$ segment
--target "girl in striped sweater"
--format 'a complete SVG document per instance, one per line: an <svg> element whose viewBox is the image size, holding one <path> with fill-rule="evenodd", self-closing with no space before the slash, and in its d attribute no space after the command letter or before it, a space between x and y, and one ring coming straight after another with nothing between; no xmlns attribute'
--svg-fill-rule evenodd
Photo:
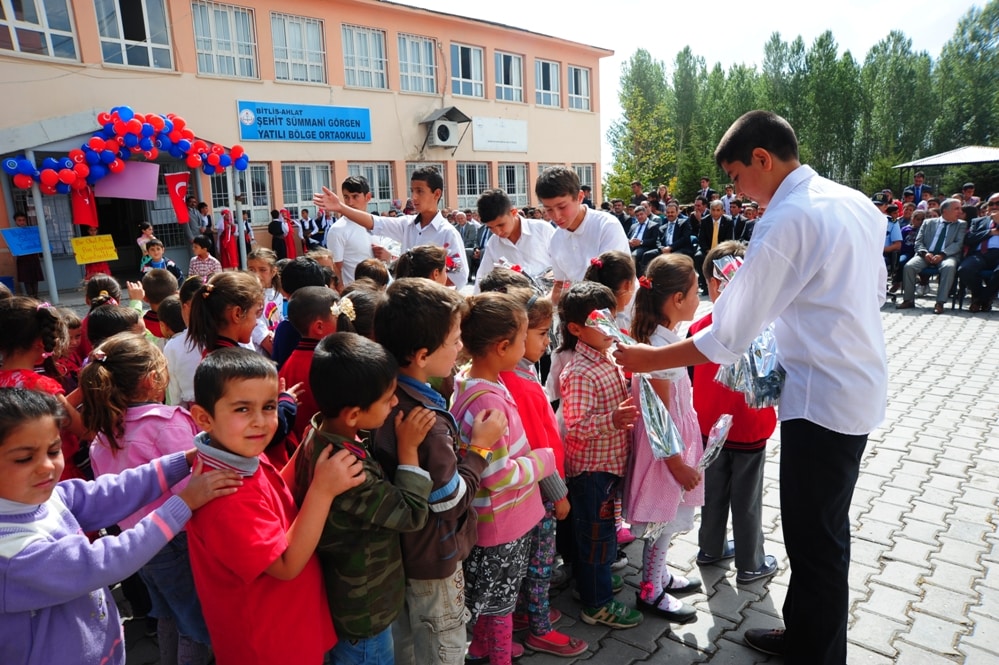
<svg viewBox="0 0 999 665"><path fill-rule="evenodd" d="M475 414L487 409L499 409L506 415L509 425L506 433L486 455L487 463L473 504L478 516L478 542L464 563L466 602L473 624L473 635L466 662L488 662L492 665L507 665L524 651L522 646L512 644L513 614L518 592L527 569L531 531L545 513L538 481L555 471L554 454L550 448L531 449L516 405L500 376L500 372L512 371L524 355L527 332L527 314L522 300L503 293L486 293L470 299L467 313L461 323L462 341L473 360L466 375L457 381L452 410L458 424L463 443L470 441Z"/></svg>

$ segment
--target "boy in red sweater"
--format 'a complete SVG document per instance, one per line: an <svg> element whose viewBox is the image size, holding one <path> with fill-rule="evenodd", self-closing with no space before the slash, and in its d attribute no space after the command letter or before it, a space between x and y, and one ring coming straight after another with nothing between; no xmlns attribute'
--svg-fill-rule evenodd
<svg viewBox="0 0 999 665"><path fill-rule="evenodd" d="M697 565L708 565L735 557L738 584L745 584L769 577L778 571L776 557L764 554L762 524L762 492L766 445L776 426L776 413L773 407L754 409L747 405L743 394L732 390L713 380L720 366L713 363L705 363L692 367L693 402L705 442L713 424L721 414L727 413L733 416L732 425L722 451L718 457L705 471L705 502L701 512L701 523L698 536L700 550L697 556ZM745 254L745 246L737 241L726 241L719 244L706 255L703 265L711 301L716 301L725 284L714 269L714 261L728 255L741 259ZM690 325L688 336L712 324L711 313ZM734 540L726 540L728 514L731 507Z"/></svg>

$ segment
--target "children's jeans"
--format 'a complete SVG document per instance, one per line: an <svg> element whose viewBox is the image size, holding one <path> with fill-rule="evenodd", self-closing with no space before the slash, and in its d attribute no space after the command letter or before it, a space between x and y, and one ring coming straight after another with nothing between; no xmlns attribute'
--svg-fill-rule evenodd
<svg viewBox="0 0 999 665"><path fill-rule="evenodd" d="M610 564L614 561L617 550L614 511L614 504L621 481L619 476L604 472L585 472L566 480L569 491L577 549L573 571L582 604L589 608L601 607L613 598Z"/></svg>

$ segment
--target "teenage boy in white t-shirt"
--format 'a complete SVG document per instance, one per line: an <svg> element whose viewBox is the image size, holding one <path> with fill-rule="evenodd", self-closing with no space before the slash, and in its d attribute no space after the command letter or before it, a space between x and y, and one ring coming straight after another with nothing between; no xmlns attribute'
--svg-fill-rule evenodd
<svg viewBox="0 0 999 665"><path fill-rule="evenodd" d="M370 234L361 226L342 218L332 224L327 232L325 244L332 254L335 268L341 286L345 287L354 281L354 270L361 261L373 257ZM341 185L342 199L344 204L354 209L365 211L372 195L366 179L362 176L349 176Z"/></svg>

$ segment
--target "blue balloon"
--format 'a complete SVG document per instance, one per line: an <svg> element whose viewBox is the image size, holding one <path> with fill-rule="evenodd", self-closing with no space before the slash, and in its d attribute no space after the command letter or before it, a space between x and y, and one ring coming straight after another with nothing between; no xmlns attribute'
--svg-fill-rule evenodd
<svg viewBox="0 0 999 665"><path fill-rule="evenodd" d="M3 171L9 175L15 175L19 172L18 168L19 164L19 160L15 158L5 158L2 163L2 167Z"/></svg>
<svg viewBox="0 0 999 665"><path fill-rule="evenodd" d="M99 180L107 175L108 171L106 167L102 164L96 164L91 167L88 179Z"/></svg>
<svg viewBox="0 0 999 665"><path fill-rule="evenodd" d="M48 157L43 160L41 169L49 169L58 170L62 168L60 161L50 157Z"/></svg>
<svg viewBox="0 0 999 665"><path fill-rule="evenodd" d="M17 172L21 174L30 175L34 177L37 172L35 165L27 159L22 157L18 159Z"/></svg>
<svg viewBox="0 0 999 665"><path fill-rule="evenodd" d="M56 186L56 191L61 194L68 194L71 190L71 186L68 184L62 182L58 182Z"/></svg>
<svg viewBox="0 0 999 665"><path fill-rule="evenodd" d="M191 141L186 139L182 139L176 143L177 147L184 153L188 153L191 149Z"/></svg>
<svg viewBox="0 0 999 665"><path fill-rule="evenodd" d="M202 168L204 173L207 175L211 175L215 173L216 169L215 167L209 164L205 163Z"/></svg>
<svg viewBox="0 0 999 665"><path fill-rule="evenodd" d="M137 146L139 142L139 138L134 134L126 133L123 140L126 146L130 148Z"/></svg>
<svg viewBox="0 0 999 665"><path fill-rule="evenodd" d="M147 123L143 123L141 130L141 135L144 137L152 137L156 132L155 128L151 124Z"/></svg>
<svg viewBox="0 0 999 665"><path fill-rule="evenodd" d="M168 119L164 117L164 127L161 133L167 134L171 133L174 127L172 120Z"/></svg>
<svg viewBox="0 0 999 665"><path fill-rule="evenodd" d="M232 163L231 156L227 154L223 154L219 156L219 166L223 168L229 167Z"/></svg>
<svg viewBox="0 0 999 665"><path fill-rule="evenodd" d="M86 161L88 165L92 166L100 163L101 159L100 154L95 151L91 149L85 149L84 152Z"/></svg>
<svg viewBox="0 0 999 665"><path fill-rule="evenodd" d="M158 137L155 142L155 146L159 148L160 150L169 151L175 146L167 135L161 133Z"/></svg>
<svg viewBox="0 0 999 665"><path fill-rule="evenodd" d="M169 154L176 159L180 159L184 157L184 153L180 149L180 148L175 145L169 149Z"/></svg>
<svg viewBox="0 0 999 665"><path fill-rule="evenodd" d="M100 152L101 156L101 161L105 164L109 164L113 162L117 158L117 154L110 150L104 150Z"/></svg>
<svg viewBox="0 0 999 665"><path fill-rule="evenodd" d="M72 170L76 164L69 157L65 157L58 161L62 169L68 169Z"/></svg>
<svg viewBox="0 0 999 665"><path fill-rule="evenodd" d="M234 165L236 170L241 171L245 171L248 167L248 158L244 155L235 160Z"/></svg>
<svg viewBox="0 0 999 665"><path fill-rule="evenodd" d="M151 150L154 146L153 139L148 137L145 137L139 140L138 144L140 148L145 151Z"/></svg>
<svg viewBox="0 0 999 665"><path fill-rule="evenodd" d="M123 161L128 161L131 157L133 153L130 151L125 149L119 150L118 157Z"/></svg>
<svg viewBox="0 0 999 665"><path fill-rule="evenodd" d="M122 106L118 108L118 115L122 122L127 122L134 117L134 111L128 106Z"/></svg>
<svg viewBox="0 0 999 665"><path fill-rule="evenodd" d="M112 123L107 123L109 124L104 125L101 131L94 135L100 137L104 139L110 139L116 136Z"/></svg>

